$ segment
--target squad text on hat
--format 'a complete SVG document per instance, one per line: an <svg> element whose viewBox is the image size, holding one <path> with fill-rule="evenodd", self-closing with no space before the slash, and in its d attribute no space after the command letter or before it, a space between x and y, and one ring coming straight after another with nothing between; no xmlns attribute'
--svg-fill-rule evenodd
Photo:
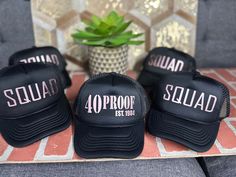
<svg viewBox="0 0 236 177"><path fill-rule="evenodd" d="M157 67L168 70L175 71L175 72L178 71L182 71L184 66L184 62L180 60L162 55L151 55L150 58L149 62L148 60L148 65L151 66Z"/></svg>
<svg viewBox="0 0 236 177"><path fill-rule="evenodd" d="M58 65L59 65L59 61L57 55L53 54L51 55L47 55L33 56L25 59L21 59L20 62L25 63L41 63L39 62L48 63L52 63Z"/></svg>
<svg viewBox="0 0 236 177"><path fill-rule="evenodd" d="M199 109L206 112L213 112L214 109L217 101L217 97L214 95L201 92L201 94L197 96L197 91L192 89L186 88L179 86L175 86L171 84L166 84L165 88L165 92L163 95L163 99L177 104L181 104L184 106L191 107L197 109Z"/></svg>
<svg viewBox="0 0 236 177"><path fill-rule="evenodd" d="M54 95L58 93L58 91L57 80L53 78L48 80L32 84L30 84L26 86L22 86L11 89L7 89L2 92L4 92L4 96L8 99L7 104L10 107L14 107L18 105L22 105L41 100Z"/></svg>

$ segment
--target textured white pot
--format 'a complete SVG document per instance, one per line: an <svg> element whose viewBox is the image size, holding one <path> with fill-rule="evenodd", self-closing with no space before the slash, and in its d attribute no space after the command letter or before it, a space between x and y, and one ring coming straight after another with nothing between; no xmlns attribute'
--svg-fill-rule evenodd
<svg viewBox="0 0 236 177"><path fill-rule="evenodd" d="M89 46L88 52L89 58L89 66L90 74L93 75L101 73L114 72L122 74L125 74L128 68L128 45L121 45L123 46L113 48L99 47L95 47Z"/></svg>

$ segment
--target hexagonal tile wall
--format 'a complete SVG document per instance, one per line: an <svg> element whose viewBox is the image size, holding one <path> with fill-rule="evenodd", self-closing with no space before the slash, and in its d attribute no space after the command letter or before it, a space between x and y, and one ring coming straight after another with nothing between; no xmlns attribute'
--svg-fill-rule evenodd
<svg viewBox="0 0 236 177"><path fill-rule="evenodd" d="M145 41L144 45L136 46L130 46L129 53L129 69L133 69L138 61L141 61L150 49L157 46L161 46L174 47L190 54L194 56L195 48L196 22L197 16L198 0L128 0L102 0L98 1L94 0L31 0L31 5L33 20L34 33L36 46L52 45L58 48L62 53L66 55L69 62L68 70L76 70L78 63L74 61L86 61L87 52L87 48L74 43L71 37L71 33L76 29L84 27L82 21L80 20L89 18L92 14L101 15L106 15L110 10L115 10L124 15L127 19L131 19L134 23L129 28L138 33L143 31L144 35L142 37Z"/></svg>

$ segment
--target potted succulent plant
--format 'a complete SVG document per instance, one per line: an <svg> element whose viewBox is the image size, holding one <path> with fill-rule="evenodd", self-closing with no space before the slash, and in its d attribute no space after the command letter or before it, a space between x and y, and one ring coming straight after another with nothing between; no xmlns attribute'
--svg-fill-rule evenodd
<svg viewBox="0 0 236 177"><path fill-rule="evenodd" d="M78 30L71 35L77 43L88 46L89 64L89 70L92 75L105 72L115 72L124 74L127 70L128 66L128 45L138 45L143 43L145 41L139 40L133 40L142 35L142 33L136 34L132 31L128 31L127 29L132 22L133 21L125 21L124 16L119 16L115 11L111 11L107 16L101 18L97 16L92 16L90 20L83 22L87 25L84 30Z"/></svg>

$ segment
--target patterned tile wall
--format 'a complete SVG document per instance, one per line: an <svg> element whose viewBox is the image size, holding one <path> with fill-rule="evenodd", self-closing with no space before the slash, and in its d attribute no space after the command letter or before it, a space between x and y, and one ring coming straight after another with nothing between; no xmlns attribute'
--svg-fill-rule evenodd
<svg viewBox="0 0 236 177"><path fill-rule="evenodd" d="M70 35L75 29L82 28L84 27L82 21L80 20L89 18L92 14L101 15L106 15L110 10L115 10L124 15L127 19L131 19L134 23L129 27L136 32L143 32L145 43L139 46L130 46L129 55L129 67L130 69L134 68L137 62L143 59L147 51L156 46L161 46L174 47L190 54L194 56L195 47L196 21L198 1L196 0L113 0L41 0L31 0L35 40L37 46L52 45L58 48L64 55L65 53L69 62L68 70L77 70L81 62L85 62L87 49L85 46L80 46L74 43Z"/></svg>

